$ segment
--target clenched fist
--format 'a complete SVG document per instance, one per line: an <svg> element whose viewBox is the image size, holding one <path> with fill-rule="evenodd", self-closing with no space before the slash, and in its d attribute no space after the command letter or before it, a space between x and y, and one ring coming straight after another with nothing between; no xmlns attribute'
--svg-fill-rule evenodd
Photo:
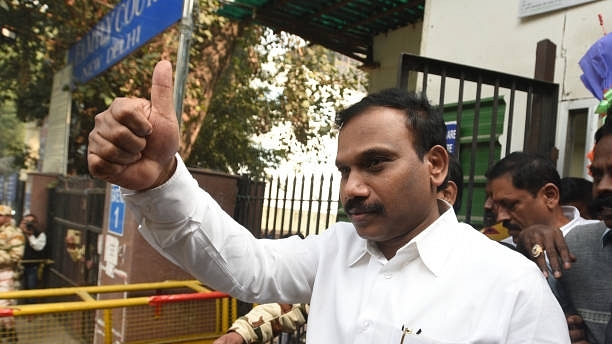
<svg viewBox="0 0 612 344"><path fill-rule="evenodd" d="M179 134L178 123L173 104L173 90L172 67L169 61L159 61L155 67L152 79L151 100L135 98L116 98L108 109L96 116L94 129L89 133L88 164L90 173L95 177L129 189L138 191L152 188L162 184L169 179L176 167L175 155L179 147Z"/></svg>

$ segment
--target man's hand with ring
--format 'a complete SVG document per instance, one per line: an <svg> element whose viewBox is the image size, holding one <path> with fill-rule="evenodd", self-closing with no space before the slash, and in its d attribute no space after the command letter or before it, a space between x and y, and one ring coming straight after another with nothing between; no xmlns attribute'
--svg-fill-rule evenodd
<svg viewBox="0 0 612 344"><path fill-rule="evenodd" d="M539 244L535 244L532 246L531 253L531 254L533 258L537 258L541 255L544 250L542 246Z"/></svg>
<svg viewBox="0 0 612 344"><path fill-rule="evenodd" d="M548 266L546 260L546 256L548 256L549 262L555 278L561 277L562 273L562 269L571 269L571 262L575 261L575 256L571 254L565 242L562 232L557 228L546 225L537 224L526 227L521 230L518 237L517 249L530 259L536 262L536 263L546 277L548 277Z"/></svg>

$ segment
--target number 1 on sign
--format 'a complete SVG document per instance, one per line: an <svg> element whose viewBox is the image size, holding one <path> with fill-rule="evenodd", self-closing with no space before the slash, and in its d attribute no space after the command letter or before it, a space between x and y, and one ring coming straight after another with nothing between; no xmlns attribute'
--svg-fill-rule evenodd
<svg viewBox="0 0 612 344"><path fill-rule="evenodd" d="M114 221L113 228L120 228L119 220L120 218L120 211L119 207L115 207L114 212Z"/></svg>

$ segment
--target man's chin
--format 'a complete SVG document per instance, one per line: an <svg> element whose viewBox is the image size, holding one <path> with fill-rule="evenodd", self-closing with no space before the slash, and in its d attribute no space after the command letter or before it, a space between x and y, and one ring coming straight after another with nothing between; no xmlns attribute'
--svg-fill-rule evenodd
<svg viewBox="0 0 612 344"><path fill-rule="evenodd" d="M371 223L367 225L362 224L360 225L355 225L355 228L358 235L363 239L376 242L383 241L388 239L385 234L385 231L381 229L382 228Z"/></svg>
<svg viewBox="0 0 612 344"><path fill-rule="evenodd" d="M358 235L362 238L368 240L374 240L376 237L376 233L373 228L372 226L355 226Z"/></svg>
<svg viewBox="0 0 612 344"><path fill-rule="evenodd" d="M593 217L606 223L606 225L610 228L612 219L612 196L608 195L594 198L589 206L589 210Z"/></svg>

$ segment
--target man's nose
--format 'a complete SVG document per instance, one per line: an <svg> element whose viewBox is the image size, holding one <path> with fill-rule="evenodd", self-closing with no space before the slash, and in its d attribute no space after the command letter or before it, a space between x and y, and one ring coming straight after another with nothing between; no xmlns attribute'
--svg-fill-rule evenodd
<svg viewBox="0 0 612 344"><path fill-rule="evenodd" d="M496 206L495 208L496 214L496 220L498 223L501 222L506 221L511 219L511 218L508 212L504 207L500 206Z"/></svg>
<svg viewBox="0 0 612 344"><path fill-rule="evenodd" d="M367 197L369 193L369 189L366 182L363 178L359 173L351 172L347 178L344 184L343 190L344 198L347 199L365 197Z"/></svg>

